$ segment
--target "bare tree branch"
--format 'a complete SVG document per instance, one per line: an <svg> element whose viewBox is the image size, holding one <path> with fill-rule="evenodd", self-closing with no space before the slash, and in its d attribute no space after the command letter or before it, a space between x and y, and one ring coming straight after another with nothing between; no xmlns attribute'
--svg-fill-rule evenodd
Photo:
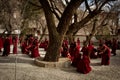
<svg viewBox="0 0 120 80"><path fill-rule="evenodd" d="M91 13L91 10L88 4L88 2L89 1L85 0L85 4L87 9L88 9L89 13Z"/></svg>
<svg viewBox="0 0 120 80"><path fill-rule="evenodd" d="M56 6L54 2L50 2L52 7L51 6L52 10L52 11L58 20L60 20L59 12L61 15L62 14L58 8ZM56 9L58 11L59 13L56 12Z"/></svg>

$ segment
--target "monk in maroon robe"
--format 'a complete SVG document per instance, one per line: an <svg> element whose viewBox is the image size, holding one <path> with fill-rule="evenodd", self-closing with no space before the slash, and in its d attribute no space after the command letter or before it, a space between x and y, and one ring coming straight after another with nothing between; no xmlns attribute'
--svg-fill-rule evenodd
<svg viewBox="0 0 120 80"><path fill-rule="evenodd" d="M84 45L82 49L81 50L82 54L83 52L83 58L82 59L80 58L77 65L77 71L81 73L85 74L89 73L92 69L91 70L90 63L89 52L88 48L86 44L82 44Z"/></svg>
<svg viewBox="0 0 120 80"><path fill-rule="evenodd" d="M3 47L4 48L2 56L8 56L10 53L10 46L11 42L10 44L10 39L9 35L7 35L4 42Z"/></svg>
<svg viewBox="0 0 120 80"><path fill-rule="evenodd" d="M72 66L77 67L78 61L78 56L80 56L79 53L80 53L80 49L79 49L78 45L75 44L74 46L73 53L74 51L73 55Z"/></svg>
<svg viewBox="0 0 120 80"><path fill-rule="evenodd" d="M97 58L96 49L94 47L92 42L90 40L88 47L88 49L90 54L90 58Z"/></svg>
<svg viewBox="0 0 120 80"><path fill-rule="evenodd" d="M3 39L0 35L0 52L2 52L2 50L1 50L3 47Z"/></svg>
<svg viewBox="0 0 120 80"><path fill-rule="evenodd" d="M110 63L110 55L111 53L109 47L104 44L99 44L99 47L102 60L101 61L101 65L109 65Z"/></svg>
<svg viewBox="0 0 120 80"><path fill-rule="evenodd" d="M21 50L23 54L28 54L28 52L27 47L28 43L26 38L22 43L21 46Z"/></svg>
<svg viewBox="0 0 120 80"><path fill-rule="evenodd" d="M67 38L62 41L67 45L69 45L68 39Z"/></svg>
<svg viewBox="0 0 120 80"><path fill-rule="evenodd" d="M68 45L64 42L63 41L62 47L61 56L63 57L67 57L68 55Z"/></svg>
<svg viewBox="0 0 120 80"><path fill-rule="evenodd" d="M13 45L13 54L17 54L17 49L18 39L16 35L13 39L13 43L12 41Z"/></svg>
<svg viewBox="0 0 120 80"><path fill-rule="evenodd" d="M39 47L38 44L38 40L36 38L33 42L31 55L32 58L35 58L40 56L39 52L39 48L38 50Z"/></svg>
<svg viewBox="0 0 120 80"><path fill-rule="evenodd" d="M42 39L39 46L39 48L44 48L44 41Z"/></svg>
<svg viewBox="0 0 120 80"><path fill-rule="evenodd" d="M71 42L70 46L69 51L71 58L72 61L74 57L74 50L76 46L76 44L73 40L73 42Z"/></svg>
<svg viewBox="0 0 120 80"><path fill-rule="evenodd" d="M81 39L77 38L77 44L80 45L80 40Z"/></svg>

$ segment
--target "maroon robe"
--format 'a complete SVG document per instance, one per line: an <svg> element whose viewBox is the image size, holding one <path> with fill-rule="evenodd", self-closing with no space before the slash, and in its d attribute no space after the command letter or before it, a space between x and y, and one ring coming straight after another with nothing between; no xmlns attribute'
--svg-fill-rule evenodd
<svg viewBox="0 0 120 80"><path fill-rule="evenodd" d="M79 58L77 57L81 55L79 55L79 51L80 51L78 46L76 46L74 50L73 58L72 62L72 66L77 67L78 61Z"/></svg>
<svg viewBox="0 0 120 80"><path fill-rule="evenodd" d="M45 42L41 41L39 47L40 48L44 48L44 43Z"/></svg>
<svg viewBox="0 0 120 80"><path fill-rule="evenodd" d="M23 54L27 54L28 53L27 48L27 40L23 41L25 42L22 42L21 46L21 50Z"/></svg>
<svg viewBox="0 0 120 80"><path fill-rule="evenodd" d="M63 39L63 44L64 42L67 46L69 43L67 39L65 39L64 41Z"/></svg>
<svg viewBox="0 0 120 80"><path fill-rule="evenodd" d="M80 45L80 41L78 37L77 40L77 44Z"/></svg>
<svg viewBox="0 0 120 80"><path fill-rule="evenodd" d="M101 65L109 65L110 63L110 55L111 53L109 47L108 47L105 45L104 45L101 51L102 53L102 57L101 55L102 60L101 61Z"/></svg>
<svg viewBox="0 0 120 80"><path fill-rule="evenodd" d="M3 40L1 36L0 37L0 51L1 53L1 49L3 48Z"/></svg>
<svg viewBox="0 0 120 80"><path fill-rule="evenodd" d="M9 37L10 45L12 45L12 36L10 35Z"/></svg>
<svg viewBox="0 0 120 80"><path fill-rule="evenodd" d="M61 56L63 57L67 57L68 55L68 45L64 43L66 42L63 42L62 47Z"/></svg>
<svg viewBox="0 0 120 80"><path fill-rule="evenodd" d="M70 45L69 52L71 57L73 58L74 56L74 50L76 46L76 43L74 42L73 41Z"/></svg>
<svg viewBox="0 0 120 80"><path fill-rule="evenodd" d="M18 38L16 36L13 40L13 54L17 54L17 50Z"/></svg>
<svg viewBox="0 0 120 80"><path fill-rule="evenodd" d="M89 46L88 44L88 49L90 53L90 58L97 58L97 55L94 53L97 52L93 49L95 49L93 45L91 43Z"/></svg>
<svg viewBox="0 0 120 80"><path fill-rule="evenodd" d="M89 52L87 47L83 47L81 51L82 53L83 51L83 58L81 59L79 59L77 66L77 71L81 73L85 74L89 73L92 69L91 70L89 57L88 54L89 56L88 52Z"/></svg>
<svg viewBox="0 0 120 80"><path fill-rule="evenodd" d="M3 55L1 56L8 56L10 53L10 41L9 37L6 37L6 38L3 45L4 51L3 50Z"/></svg>
<svg viewBox="0 0 120 80"><path fill-rule="evenodd" d="M38 42L37 40L34 40L32 47L31 57L35 58L40 56L39 51L39 50L38 47L39 49Z"/></svg>

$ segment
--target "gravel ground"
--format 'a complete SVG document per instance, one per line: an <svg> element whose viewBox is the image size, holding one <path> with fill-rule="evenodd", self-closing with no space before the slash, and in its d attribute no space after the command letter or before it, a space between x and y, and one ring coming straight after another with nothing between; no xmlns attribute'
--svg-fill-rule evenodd
<svg viewBox="0 0 120 80"><path fill-rule="evenodd" d="M100 63L101 59L100 58L96 59L92 59L91 62L92 71L91 72L87 74L83 74L76 72L76 68L71 67L65 68L56 68L58 69L51 68L47 68L39 67L34 64L34 59L29 57L29 56L22 54L18 53L20 54L15 55L11 54L7 57L2 57L0 53L0 80L120 80L120 52L118 49L117 51L117 55L115 56L111 56L111 64L108 66L101 66Z"/></svg>

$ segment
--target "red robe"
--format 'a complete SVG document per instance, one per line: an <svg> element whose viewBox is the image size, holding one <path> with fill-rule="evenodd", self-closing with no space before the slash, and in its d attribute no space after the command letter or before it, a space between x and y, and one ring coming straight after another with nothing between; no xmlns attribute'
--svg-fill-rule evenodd
<svg viewBox="0 0 120 80"><path fill-rule="evenodd" d="M17 36L14 40L13 38L13 47L14 45L13 50L13 54L17 54L17 48L18 40Z"/></svg>
<svg viewBox="0 0 120 80"><path fill-rule="evenodd" d="M67 46L69 43L67 39L65 39L64 41L63 39L63 44L64 42Z"/></svg>
<svg viewBox="0 0 120 80"><path fill-rule="evenodd" d="M77 42L77 44L80 45L80 41L78 37Z"/></svg>
<svg viewBox="0 0 120 80"><path fill-rule="evenodd" d="M10 45L12 45L12 36L9 36Z"/></svg>
<svg viewBox="0 0 120 80"><path fill-rule="evenodd" d="M79 59L77 66L77 71L81 73L86 74L90 72L92 70L90 66L90 61L88 55L88 48L87 47L83 47L81 51L82 53L83 51L83 58L81 59Z"/></svg>
<svg viewBox="0 0 120 80"><path fill-rule="evenodd" d="M23 54L27 54L28 52L26 48L27 48L27 41L24 41L21 45L21 49L23 50L21 50Z"/></svg>
<svg viewBox="0 0 120 80"><path fill-rule="evenodd" d="M39 51L38 47L39 49L38 42L36 39L33 43L32 48L31 57L35 58L40 56Z"/></svg>
<svg viewBox="0 0 120 80"><path fill-rule="evenodd" d="M104 50L106 47L106 49L102 54L101 59L102 57L101 64L102 65L109 65L110 63L110 53L111 55L110 49L106 46L104 46Z"/></svg>
<svg viewBox="0 0 120 80"><path fill-rule="evenodd" d="M61 56L63 57L67 57L68 55L68 45L64 43L63 42L62 47Z"/></svg>
<svg viewBox="0 0 120 80"><path fill-rule="evenodd" d="M3 45L4 49L3 54L3 56L8 56L10 53L10 39L8 38L6 38Z"/></svg>
<svg viewBox="0 0 120 80"><path fill-rule="evenodd" d="M79 57L78 59L78 56L80 56L79 53L80 49L79 51L79 47L76 46L74 50L73 58L72 62L72 66L77 67Z"/></svg>
<svg viewBox="0 0 120 80"><path fill-rule="evenodd" d="M74 50L76 46L76 44L74 42L70 44L69 52L71 57L73 58L74 56L74 51L76 50Z"/></svg>
<svg viewBox="0 0 120 80"><path fill-rule="evenodd" d="M0 39L0 52L3 47L3 40L1 36Z"/></svg>
<svg viewBox="0 0 120 80"><path fill-rule="evenodd" d="M44 42L42 40L39 46L39 48L44 48Z"/></svg>
<svg viewBox="0 0 120 80"><path fill-rule="evenodd" d="M95 52L94 48L95 49L93 45L89 44L91 45L88 45L88 49L90 53L90 58L97 58L97 54L96 56Z"/></svg>

